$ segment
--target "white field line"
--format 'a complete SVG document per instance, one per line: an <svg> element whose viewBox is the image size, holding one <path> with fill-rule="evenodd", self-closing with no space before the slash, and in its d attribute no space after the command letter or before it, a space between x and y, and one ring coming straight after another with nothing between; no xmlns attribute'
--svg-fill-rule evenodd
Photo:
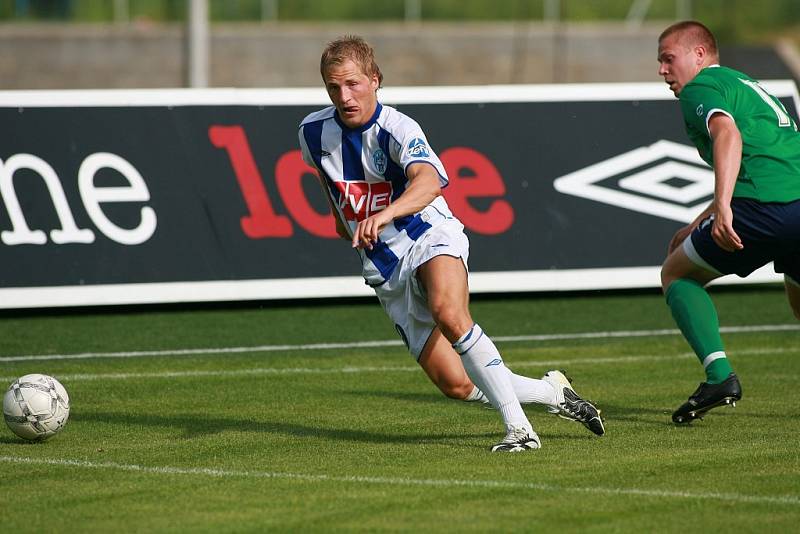
<svg viewBox="0 0 800 534"><path fill-rule="evenodd" d="M0 356L0 362L65 360L108 358L129 358L159 356L177 356L215 354L253 353L262 352L320 350L387 347L402 346L401 340L377 340L357 342L267 345L244 347L228 347L116 352L94 352L70 354L20 355ZM550 341L558 340L599 339L679 335L680 331L675 329L610 331L556 334L507 336L492 336L493 342ZM748 326L720 327L720 333L743 333L789 331L800 331L800 324L779 324Z"/></svg>
<svg viewBox="0 0 800 534"><path fill-rule="evenodd" d="M228 370L163 371L153 372L57 374L56 379L66 382L105 380L158 379L192 378L197 377L220 377L311 374L341 374L407 372L417 372L420 368L416 365L407 365L403 366L356 366L320 368L298 367L291 368L265 367ZM689 352L667 355L639 355L597 358L592 357L563 359L524 361L509 363L509 368L533 367L546 368L579 365L634 363L644 361L649 362L696 358L694 354ZM776 348L772 349L746 349L731 353L738 357L743 356L794 353L797 349ZM17 376L0 376L0 383L13 381Z"/></svg>
<svg viewBox="0 0 800 534"><path fill-rule="evenodd" d="M794 495L764 496L735 493L700 492L596 486L574 487L548 484L490 480L434 479L417 479L409 478L311 474L283 472L229 470L209 468L187 468L164 466L149 466L134 464L122 464L110 462L93 462L81 460L30 458L26 457L0 456L0 462L14 464L58 466L85 469L102 469L156 475L179 476L199 476L223 478L250 478L261 479L294 480L323 483L327 482L397 486L454 487L525 490L552 492L575 492L593 494L626 495L630 496L661 499L717 500L728 502L761 504L763 503L796 506L800 505L800 497Z"/></svg>

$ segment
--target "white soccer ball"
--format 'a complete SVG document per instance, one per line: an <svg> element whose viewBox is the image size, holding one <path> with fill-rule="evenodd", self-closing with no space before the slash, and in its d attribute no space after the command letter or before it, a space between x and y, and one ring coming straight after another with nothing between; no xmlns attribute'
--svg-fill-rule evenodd
<svg viewBox="0 0 800 534"><path fill-rule="evenodd" d="M56 379L46 375L38 374L29 374L19 378L12 383L6 392L3 399L3 412L5 421L9 428L18 436L27 440L46 440L61 431L67 422L70 411L69 397L64 387Z"/></svg>

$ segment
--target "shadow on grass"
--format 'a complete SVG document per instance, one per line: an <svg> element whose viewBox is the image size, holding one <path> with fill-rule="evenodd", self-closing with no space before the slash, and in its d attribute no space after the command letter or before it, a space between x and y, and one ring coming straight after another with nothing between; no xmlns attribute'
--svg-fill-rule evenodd
<svg viewBox="0 0 800 534"><path fill-rule="evenodd" d="M624 406L604 403L600 406L604 421L625 421L658 426L675 426L681 428L692 428L692 424L702 424L702 418L690 424L676 425L671 421L671 415L677 406L668 408L653 408L634 406ZM720 406L709 411L702 417L707 418L724 418L731 417L736 418L785 420L794 422L797 418L797 413L771 414L748 412L725 406Z"/></svg>
<svg viewBox="0 0 800 534"><path fill-rule="evenodd" d="M625 405L617 405L609 403L599 403L598 408L600 409L603 420L613 422L628 421L643 424L662 426L667 424L671 425L671 410Z"/></svg>
<svg viewBox="0 0 800 534"><path fill-rule="evenodd" d="M479 409L484 409L488 411L495 411L490 405L478 402L465 402L445 397L441 394L433 392L429 394L400 392L368 391L361 390L344 392L349 395L373 398L387 398L404 401L435 404L446 403L458 403L466 408ZM545 413L542 405L536 404L524 404L523 407L534 427L539 432L536 424L540 417L558 419ZM567 434L555 434L551 432L546 434L540 433L540 437L545 436L549 439L553 438L568 439L581 439L584 437ZM490 438L498 438L498 433L484 434ZM579 424L573 421L562 420L563 424ZM593 434L586 434L590 438L595 438ZM502 429L497 432L502 433Z"/></svg>
<svg viewBox="0 0 800 534"><path fill-rule="evenodd" d="M393 391L365 390L353 390L342 392L342 393L350 396L361 397L375 398L379 399L384 398L419 403L440 403L443 401L452 401L453 399L446 398L443 394L434 392L430 393L414 393Z"/></svg>
<svg viewBox="0 0 800 534"><path fill-rule="evenodd" d="M0 444L4 444L23 445L35 446L40 445L44 443L48 443L48 440L42 441L36 441L26 440L22 438L16 437L6 436L2 436L0 439Z"/></svg>
<svg viewBox="0 0 800 534"><path fill-rule="evenodd" d="M184 432L183 437L188 439L193 437L216 434L226 431L257 432L305 438L310 437L332 440L379 444L457 443L465 439L480 438L497 438L497 433L463 435L443 431L409 434L399 434L368 431L345 428L327 428L319 426L311 426L281 421L261 421L246 419L223 418L198 415L179 415L169 416L97 412L74 414L73 420L78 421L180 429Z"/></svg>

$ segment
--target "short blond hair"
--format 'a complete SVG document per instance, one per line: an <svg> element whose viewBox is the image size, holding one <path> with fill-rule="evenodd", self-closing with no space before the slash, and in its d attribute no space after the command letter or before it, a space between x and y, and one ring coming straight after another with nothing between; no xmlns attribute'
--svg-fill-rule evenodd
<svg viewBox="0 0 800 534"><path fill-rule="evenodd" d="M347 60L351 60L360 67L363 73L370 77L377 74L379 84L379 88L382 84L383 76L374 58L374 52L372 48L364 39L359 36L351 35L346 35L328 43L323 52L320 63L320 72L324 80L326 69L333 65L338 65Z"/></svg>
<svg viewBox="0 0 800 534"><path fill-rule="evenodd" d="M692 47L698 45L703 45L710 56L717 57L719 56L718 48L716 39L711 31L704 25L697 21L681 21L670 26L663 31L659 37L659 43L674 34L680 34L681 44L687 47Z"/></svg>

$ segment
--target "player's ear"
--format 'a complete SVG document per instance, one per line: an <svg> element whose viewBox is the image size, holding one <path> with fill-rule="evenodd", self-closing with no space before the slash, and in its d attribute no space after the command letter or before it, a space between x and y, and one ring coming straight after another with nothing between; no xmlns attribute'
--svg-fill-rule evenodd
<svg viewBox="0 0 800 534"><path fill-rule="evenodd" d="M701 65L704 61L707 55L707 51L703 45L698 45L694 47L694 52L697 65Z"/></svg>

